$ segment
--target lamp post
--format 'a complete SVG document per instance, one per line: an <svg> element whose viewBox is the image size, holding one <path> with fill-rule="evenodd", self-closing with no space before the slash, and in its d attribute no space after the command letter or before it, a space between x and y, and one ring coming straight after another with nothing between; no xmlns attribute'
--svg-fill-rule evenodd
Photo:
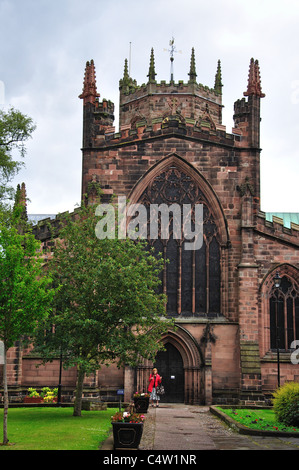
<svg viewBox="0 0 299 470"><path fill-rule="evenodd" d="M275 306L276 326L276 340L277 360L277 375L278 389L280 386L280 366L279 347L279 343L278 316L278 299L279 291L281 283L281 278L278 271L277 271L273 280L276 291L275 302Z"/></svg>

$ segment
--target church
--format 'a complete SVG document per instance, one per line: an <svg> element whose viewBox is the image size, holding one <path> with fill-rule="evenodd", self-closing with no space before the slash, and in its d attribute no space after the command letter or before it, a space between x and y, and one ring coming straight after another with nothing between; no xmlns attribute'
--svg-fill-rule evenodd
<svg viewBox="0 0 299 470"><path fill-rule="evenodd" d="M129 75L127 59L119 86L119 130L114 127L115 112L114 103L105 99L101 100L96 81L95 65L93 60L86 63L82 92L79 97L83 105L82 196L92 203L99 187L104 202L110 202L113 196L125 196L129 203L179 205L190 204L193 209L199 203L203 208L201 249L186 250L184 237L176 239L170 217L168 238L148 239L148 243L163 256L165 263L161 278L161 291L167 295L167 315L175 319L176 329L168 331L161 339L165 349L158 353L155 364L145 360L136 368L126 367L120 370L112 365L87 378L84 385L85 396L99 396L104 400L115 400L119 390L124 390L124 401L131 400L134 391L146 391L152 366L157 367L166 391L164 401L198 405L223 404L263 404L280 383L299 380L299 214L269 214L261 211L260 190L260 137L261 101L265 96L262 90L259 63L252 58L249 62L249 74L244 70L244 95L235 101L233 111L234 128L228 130L222 121L222 77L220 60L215 66L215 78L213 88L200 84L197 78L195 52L192 48L188 80L175 82L172 73L169 81L156 82L154 50L150 55L146 83L140 85ZM24 394L28 387L58 386L59 360L36 369L36 360L17 345L8 352L9 384L11 394ZM62 396L71 396L76 384L76 369L62 372ZM33 231L46 247L51 245L47 220L38 222Z"/></svg>

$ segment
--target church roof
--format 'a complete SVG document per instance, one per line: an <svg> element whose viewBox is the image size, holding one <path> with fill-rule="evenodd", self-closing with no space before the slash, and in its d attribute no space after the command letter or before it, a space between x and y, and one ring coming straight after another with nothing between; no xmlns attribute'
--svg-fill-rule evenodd
<svg viewBox="0 0 299 470"><path fill-rule="evenodd" d="M34 224L37 224L39 221L50 218L50 219L54 219L55 218L55 214L28 214L28 220Z"/></svg>
<svg viewBox="0 0 299 470"><path fill-rule="evenodd" d="M292 228L291 227L292 222L294 224L299 225L299 213L292 213L282 212L284 213L276 212L266 212L266 220L272 222L277 218L282 220L284 226L288 228Z"/></svg>

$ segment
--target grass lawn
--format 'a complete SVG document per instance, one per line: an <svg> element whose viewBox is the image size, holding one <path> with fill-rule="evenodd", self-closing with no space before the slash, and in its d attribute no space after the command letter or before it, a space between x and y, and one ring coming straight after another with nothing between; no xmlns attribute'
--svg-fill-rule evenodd
<svg viewBox="0 0 299 470"><path fill-rule="evenodd" d="M73 417L73 408L41 408L12 408L8 410L8 435L9 443L16 444L12 446L1 446L0 450L97 450L101 442L105 440L109 435L111 427L110 417L118 410L111 408L101 411L82 411L82 417ZM0 409L0 442L3 442L3 409Z"/></svg>
<svg viewBox="0 0 299 470"><path fill-rule="evenodd" d="M247 409L232 409L217 407L221 411L232 418L236 421L252 429L275 431L294 432L298 432L298 438L299 436L299 428L292 426L287 426L277 421L273 409L263 409L259 410Z"/></svg>

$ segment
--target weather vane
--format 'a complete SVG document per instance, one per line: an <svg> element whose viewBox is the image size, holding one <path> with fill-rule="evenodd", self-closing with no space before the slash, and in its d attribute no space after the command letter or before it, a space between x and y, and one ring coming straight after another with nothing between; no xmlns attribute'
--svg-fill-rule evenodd
<svg viewBox="0 0 299 470"><path fill-rule="evenodd" d="M174 80L173 67L174 57L174 53L176 52L182 53L182 51L178 51L176 50L176 46L174 44L174 39L172 36L172 38L169 42L170 49L164 49L164 51L166 51L170 53L171 70L170 71L170 81L173 82Z"/></svg>

